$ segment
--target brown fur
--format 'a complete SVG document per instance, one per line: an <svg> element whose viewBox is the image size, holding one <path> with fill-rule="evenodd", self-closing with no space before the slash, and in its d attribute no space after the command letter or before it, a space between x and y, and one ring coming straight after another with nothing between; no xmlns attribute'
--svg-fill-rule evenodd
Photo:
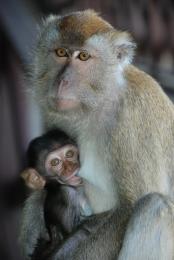
<svg viewBox="0 0 174 260"><path fill-rule="evenodd" d="M70 39L78 43L83 44L86 39L97 33L103 33L108 31L112 29L111 25L98 16L95 12L91 10L87 10L87 11L78 14L76 13L75 15L73 14L66 16L64 16L60 23L58 25L59 31L60 29L61 36L64 42L68 41Z"/></svg>

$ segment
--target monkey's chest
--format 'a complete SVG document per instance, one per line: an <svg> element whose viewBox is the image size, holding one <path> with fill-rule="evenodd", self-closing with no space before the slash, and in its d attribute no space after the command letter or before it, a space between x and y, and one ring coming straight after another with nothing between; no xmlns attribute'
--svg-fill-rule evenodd
<svg viewBox="0 0 174 260"><path fill-rule="evenodd" d="M116 206L118 203L117 188L113 181L112 176L112 175L109 171L109 166L108 168L106 162L103 157L102 159L100 156L94 144L88 144L84 153L80 151L82 160L79 175L83 178L85 186L85 193L89 201L89 203L93 211L93 213L99 213L110 209Z"/></svg>

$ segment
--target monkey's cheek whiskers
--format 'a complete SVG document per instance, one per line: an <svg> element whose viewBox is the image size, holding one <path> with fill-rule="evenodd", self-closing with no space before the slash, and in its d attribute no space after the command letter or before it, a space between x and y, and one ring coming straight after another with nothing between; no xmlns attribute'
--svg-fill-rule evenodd
<svg viewBox="0 0 174 260"><path fill-rule="evenodd" d="M48 99L48 103L49 107L53 110L57 110L57 98L53 97L49 97Z"/></svg>
<svg viewBox="0 0 174 260"><path fill-rule="evenodd" d="M47 100L46 100L43 98L38 100L39 105L44 106Z"/></svg>

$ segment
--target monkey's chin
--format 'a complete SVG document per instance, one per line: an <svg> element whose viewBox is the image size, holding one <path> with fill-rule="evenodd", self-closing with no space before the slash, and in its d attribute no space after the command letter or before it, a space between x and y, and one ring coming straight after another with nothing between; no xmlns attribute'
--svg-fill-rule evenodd
<svg viewBox="0 0 174 260"><path fill-rule="evenodd" d="M75 108L77 108L80 104L80 102L76 100L70 99L58 99L57 102L57 108L60 110L69 110Z"/></svg>
<svg viewBox="0 0 174 260"><path fill-rule="evenodd" d="M67 184L73 186L78 186L82 185L82 179L81 178L77 176L73 176L72 178L67 181Z"/></svg>

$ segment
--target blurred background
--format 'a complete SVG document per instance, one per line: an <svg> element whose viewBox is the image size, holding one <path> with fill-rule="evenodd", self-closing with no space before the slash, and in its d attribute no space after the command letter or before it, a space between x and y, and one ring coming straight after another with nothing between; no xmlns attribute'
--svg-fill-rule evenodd
<svg viewBox="0 0 174 260"><path fill-rule="evenodd" d="M29 141L34 137L39 135L42 131L42 123L37 105L27 94L25 77L28 65L31 61L32 46L34 46L38 32L38 26L44 17L51 13L54 14L59 14L82 9L91 8L101 13L101 15L117 28L131 32L138 45L137 52L134 62L136 65L146 71L157 79L171 99L174 99L174 1L170 0L120 0L109 0L105 1L99 0L23 0L0 0L0 146L1 150L0 163L0 259L5 260L21 260L17 244L17 228L20 217L20 210L23 204L25 197L25 189L23 184L19 177L19 173L25 166L25 152Z"/></svg>

